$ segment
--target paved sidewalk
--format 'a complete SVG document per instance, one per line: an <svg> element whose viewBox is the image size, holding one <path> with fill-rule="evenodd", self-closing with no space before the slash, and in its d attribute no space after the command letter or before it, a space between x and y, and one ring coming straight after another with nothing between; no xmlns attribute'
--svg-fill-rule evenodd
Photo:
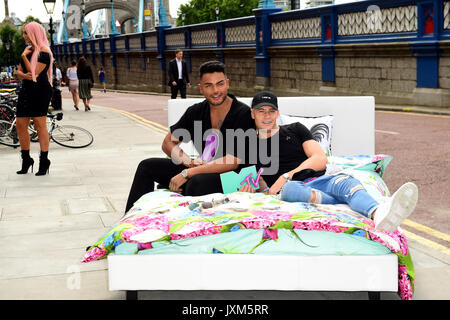
<svg viewBox="0 0 450 320"><path fill-rule="evenodd" d="M64 117L62 123L80 126L90 131L94 136L94 143L87 148L77 149L64 148L51 141L49 156L51 163L49 175L37 177L30 173L18 176L15 172L20 169L20 150L0 145L0 242L2 246L0 253L0 299L123 299L123 292L109 292L107 284L106 260L87 264L80 263L86 247L91 244L122 216L129 190L136 167L140 160L152 156L162 156L160 145L164 135L134 121L115 111L93 107L91 112L74 111L69 99L63 101ZM34 171L37 172L39 147L38 143L32 143L30 152L35 161Z"/></svg>
<svg viewBox="0 0 450 320"><path fill-rule="evenodd" d="M129 189L137 165L142 159L153 156L164 156L160 147L164 134L153 130L119 112L106 108L92 107L92 112L74 111L70 100L63 101L64 117L61 123L81 126L94 134L94 142L90 147L79 149L69 149L51 142L49 156L52 162L49 175L37 178L34 174L18 175L14 172L20 168L19 150L0 145L0 269L0 299L124 299L124 292L109 292L106 260L84 264L80 263L86 247L94 242L122 216ZM417 243L409 242L416 269L416 288L415 299L450 299L450 256L437 252ZM139 298L201 299L367 299L366 293L332 293L244 292L239 294L227 292L171 292L141 293ZM36 161L34 170L37 171L39 144L31 143L31 155ZM382 294L382 299L399 299L395 293Z"/></svg>

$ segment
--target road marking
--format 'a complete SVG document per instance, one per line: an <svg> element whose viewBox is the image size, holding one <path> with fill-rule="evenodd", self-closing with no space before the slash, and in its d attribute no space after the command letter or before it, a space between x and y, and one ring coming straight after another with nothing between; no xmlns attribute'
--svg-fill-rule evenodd
<svg viewBox="0 0 450 320"><path fill-rule="evenodd" d="M168 133L168 128L160 124L146 119L133 113L115 108L113 107L102 106L96 105L91 105L92 107L96 107L113 110L118 112L129 118L146 126L161 133L166 134Z"/></svg>
<svg viewBox="0 0 450 320"><path fill-rule="evenodd" d="M422 113L412 112L391 111L384 110L376 110L376 112L384 113L401 114L417 116L433 117L442 118L448 118L450 117L449 115L431 114Z"/></svg>
<svg viewBox="0 0 450 320"><path fill-rule="evenodd" d="M375 130L375 132L382 133L390 134L394 135L398 135L400 133L391 131L378 130Z"/></svg>
<svg viewBox="0 0 450 320"><path fill-rule="evenodd" d="M161 129L162 130L168 131L168 128L158 123L144 118L138 115L127 111L121 110L119 111L123 113L124 113L138 120L149 124L149 125L157 127Z"/></svg>
<svg viewBox="0 0 450 320"><path fill-rule="evenodd" d="M404 229L402 229L402 231L407 238L410 239L414 240L426 246L441 252L445 254L450 255L450 249L442 245L415 234Z"/></svg>
<svg viewBox="0 0 450 320"><path fill-rule="evenodd" d="M409 219L405 219L402 223L412 228L430 235L434 237L445 241L450 242L450 235L444 233L431 228L418 223L410 220Z"/></svg>
<svg viewBox="0 0 450 320"><path fill-rule="evenodd" d="M402 111L409 111L417 109L419 107L404 107L403 106Z"/></svg>
<svg viewBox="0 0 450 320"><path fill-rule="evenodd" d="M151 129L159 132L163 134L167 134L168 132L168 130L167 129L163 130L158 127L152 125L151 122L145 121L143 121L129 114L119 111L121 113L125 116L147 127Z"/></svg>

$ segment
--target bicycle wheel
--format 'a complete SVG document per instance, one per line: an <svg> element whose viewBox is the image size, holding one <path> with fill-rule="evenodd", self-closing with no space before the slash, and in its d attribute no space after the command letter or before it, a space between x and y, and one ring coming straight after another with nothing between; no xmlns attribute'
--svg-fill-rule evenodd
<svg viewBox="0 0 450 320"><path fill-rule="evenodd" d="M30 121L28 128L29 136L30 134L30 141L33 142L37 142L39 141L37 131L34 127L34 124Z"/></svg>
<svg viewBox="0 0 450 320"><path fill-rule="evenodd" d="M93 138L92 134L88 131L82 128L74 126L68 125L57 125L53 130L51 134L51 139L59 145L71 148L80 148L89 146L93 142Z"/></svg>
<svg viewBox="0 0 450 320"><path fill-rule="evenodd" d="M1 104L3 105L0 105L0 120L4 120L12 123L15 117L15 111L9 106L5 104Z"/></svg>
<svg viewBox="0 0 450 320"><path fill-rule="evenodd" d="M28 129L30 136L30 141L33 142L38 142L39 140L38 136L37 131L34 126L34 122L32 119L29 124ZM48 130L50 130L52 124L52 120L51 119L47 117L46 125ZM50 135L49 137L50 140ZM48 133L50 134L50 132Z"/></svg>
<svg viewBox="0 0 450 320"><path fill-rule="evenodd" d="M8 146L17 147L20 145L16 129L16 127L12 125L13 124L9 122L4 120L0 120L0 144L3 144Z"/></svg>

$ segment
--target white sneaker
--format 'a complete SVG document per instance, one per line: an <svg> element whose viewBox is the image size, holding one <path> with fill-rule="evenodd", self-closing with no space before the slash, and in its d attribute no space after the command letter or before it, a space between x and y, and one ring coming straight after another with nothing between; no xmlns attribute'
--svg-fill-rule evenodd
<svg viewBox="0 0 450 320"><path fill-rule="evenodd" d="M418 188L413 182L407 182L400 187L387 201L381 203L376 212L374 219L375 227L376 229L390 232L394 232L399 227L403 220L407 218L413 211L418 201Z"/></svg>

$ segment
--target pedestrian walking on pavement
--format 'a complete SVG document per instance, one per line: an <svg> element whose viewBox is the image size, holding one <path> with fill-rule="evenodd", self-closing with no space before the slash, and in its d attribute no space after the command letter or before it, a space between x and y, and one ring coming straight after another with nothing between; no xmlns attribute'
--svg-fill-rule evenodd
<svg viewBox="0 0 450 320"><path fill-rule="evenodd" d="M89 111L91 110L89 105L92 98L91 90L92 86L93 88L94 80L92 71L90 67L87 63L87 61L83 56L78 60L77 69L77 74L79 82L79 96L83 102L85 107L85 111Z"/></svg>
<svg viewBox="0 0 450 320"><path fill-rule="evenodd" d="M32 118L38 134L40 147L39 170L35 175L38 176L44 175L49 172L50 162L48 158L49 144L49 135L47 129L46 121L48 109L52 95L52 70L53 58L47 38L45 29L38 22L30 22L22 27L23 37L26 43L31 43L31 46L27 46L22 53L20 64L17 74L22 81L22 88L19 95L16 113L17 120L16 127L20 144L22 161L22 169L16 172L19 174L26 174L29 168L33 169L34 161L30 156L30 136L27 128Z"/></svg>
<svg viewBox="0 0 450 320"><path fill-rule="evenodd" d="M186 99L186 86L190 87L190 83L189 76L187 70L186 62L182 60L183 56L183 51L180 49L176 49L176 57L169 62L169 68L168 72L169 76L169 81L168 85L170 86L171 90L171 99L176 99L179 90L182 99Z"/></svg>
<svg viewBox="0 0 450 320"><path fill-rule="evenodd" d="M105 73L103 67L100 67L100 69L98 73L99 81L103 86L103 90L105 94L106 92L106 80Z"/></svg>
<svg viewBox="0 0 450 320"><path fill-rule="evenodd" d="M71 67L68 68L66 72L67 79L69 92L71 92L75 110L79 110L78 106L79 102L79 98L78 91L79 81L77 75L77 64L75 60L74 59L71 63Z"/></svg>

